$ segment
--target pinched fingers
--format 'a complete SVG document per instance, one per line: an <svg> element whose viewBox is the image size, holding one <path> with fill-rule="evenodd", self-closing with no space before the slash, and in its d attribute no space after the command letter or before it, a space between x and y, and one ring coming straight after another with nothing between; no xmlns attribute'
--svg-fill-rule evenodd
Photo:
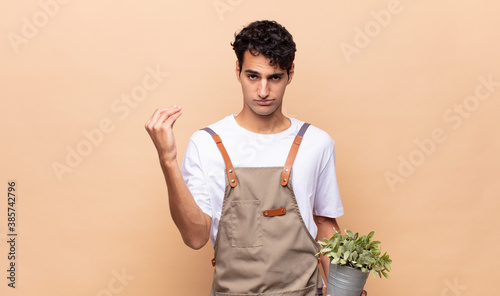
<svg viewBox="0 0 500 296"><path fill-rule="evenodd" d="M180 106L173 106L169 108L159 109L156 110L146 124L145 127L151 138L156 148L162 163L173 163L176 161L177 153L173 131L172 127L177 118L182 114Z"/></svg>
<svg viewBox="0 0 500 296"><path fill-rule="evenodd" d="M181 107L175 105L169 108L163 108L157 109L149 119L145 125L145 128L150 132L163 126L172 127L175 121L181 114Z"/></svg>
<svg viewBox="0 0 500 296"><path fill-rule="evenodd" d="M157 129L164 127L165 128L172 128L174 123L181 114L181 108L177 106L162 113L155 124L154 123L154 128Z"/></svg>
<svg viewBox="0 0 500 296"><path fill-rule="evenodd" d="M159 108L155 110L155 111L152 115L148 120L145 125L146 129L147 129L155 124L158 119L158 117L165 111L169 109L163 108Z"/></svg>

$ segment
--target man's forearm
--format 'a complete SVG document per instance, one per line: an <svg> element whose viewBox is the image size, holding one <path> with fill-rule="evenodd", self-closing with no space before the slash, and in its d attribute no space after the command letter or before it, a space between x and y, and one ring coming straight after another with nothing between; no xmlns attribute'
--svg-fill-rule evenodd
<svg viewBox="0 0 500 296"><path fill-rule="evenodd" d="M185 243L191 248L198 249L204 246L208 240L211 221L210 217L203 213L201 209L196 203L182 176L177 163L177 149L175 143L175 138L173 132L173 126L175 122L182 114L182 107L174 105L168 108L160 108L156 110L146 123L145 127L149 134L157 150L163 172L168 189L169 203L171 215Z"/></svg>
<svg viewBox="0 0 500 296"><path fill-rule="evenodd" d="M322 240L325 238L329 238L333 236L336 229L338 232L339 228L338 224L335 218L331 218L316 216L313 217L317 225L318 229L316 240ZM322 256L321 263L326 279L328 278L328 273L330 264L330 260L328 256Z"/></svg>
<svg viewBox="0 0 500 296"><path fill-rule="evenodd" d="M180 232L185 244L194 249L199 249L207 243L209 237L211 218L203 212L194 199L181 174L180 170L176 161L169 163L161 161L161 165L167 186L168 190L169 204L171 215L173 220Z"/></svg>

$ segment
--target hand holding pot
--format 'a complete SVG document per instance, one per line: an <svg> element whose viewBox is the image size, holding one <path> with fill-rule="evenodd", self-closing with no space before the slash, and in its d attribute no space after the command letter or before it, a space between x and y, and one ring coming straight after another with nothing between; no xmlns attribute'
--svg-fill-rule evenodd
<svg viewBox="0 0 500 296"><path fill-rule="evenodd" d="M323 292L322 292L324 296L326 293L327 289L327 287L325 284L323 287ZM363 290L360 296L367 296L367 291ZM326 295L327 296L332 296L333 295ZM333 296L336 296L334 294Z"/></svg>

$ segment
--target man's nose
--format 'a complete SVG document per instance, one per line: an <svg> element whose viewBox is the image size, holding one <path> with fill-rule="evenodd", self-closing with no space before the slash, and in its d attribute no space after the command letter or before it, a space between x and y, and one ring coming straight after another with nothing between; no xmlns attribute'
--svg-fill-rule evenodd
<svg viewBox="0 0 500 296"><path fill-rule="evenodd" d="M262 79L259 85L258 94L258 96L262 99L268 98L270 90L269 89L269 85L266 79Z"/></svg>

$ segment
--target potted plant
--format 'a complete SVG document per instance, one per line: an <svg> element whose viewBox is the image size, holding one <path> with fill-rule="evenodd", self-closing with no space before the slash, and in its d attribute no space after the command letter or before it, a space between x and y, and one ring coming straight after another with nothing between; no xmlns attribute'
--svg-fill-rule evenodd
<svg viewBox="0 0 500 296"><path fill-rule="evenodd" d="M324 255L330 257L330 263L327 290L327 295L338 296L360 296L370 271L373 271L374 278L376 276L389 278L388 273L391 269L390 265L392 261L386 251L382 256L379 246L380 241L372 241L374 230L367 235L353 234L351 230L346 230L344 235L337 231L332 237L323 241L318 241L321 248L318 255Z"/></svg>

